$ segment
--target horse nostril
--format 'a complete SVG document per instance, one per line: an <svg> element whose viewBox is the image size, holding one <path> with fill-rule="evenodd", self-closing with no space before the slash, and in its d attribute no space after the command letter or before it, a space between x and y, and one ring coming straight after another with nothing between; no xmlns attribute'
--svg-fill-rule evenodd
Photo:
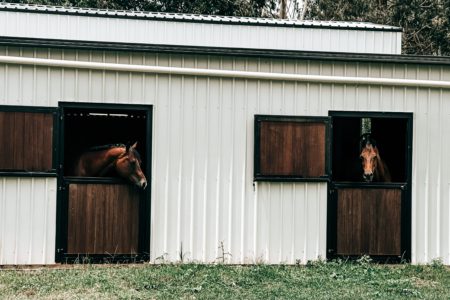
<svg viewBox="0 0 450 300"><path fill-rule="evenodd" d="M369 173L371 174L363 174L363 179L367 182L371 182L373 178L373 173Z"/></svg>
<svg viewBox="0 0 450 300"><path fill-rule="evenodd" d="M143 184L141 185L142 189L145 189L147 186L147 182L145 181L141 183Z"/></svg>

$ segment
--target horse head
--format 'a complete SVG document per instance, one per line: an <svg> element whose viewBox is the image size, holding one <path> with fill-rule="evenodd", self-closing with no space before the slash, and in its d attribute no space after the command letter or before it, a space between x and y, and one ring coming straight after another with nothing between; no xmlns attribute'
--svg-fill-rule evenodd
<svg viewBox="0 0 450 300"><path fill-rule="evenodd" d="M364 134L361 138L360 143L360 157L362 165L363 171L363 179L367 182L372 182L380 160L379 152L378 151L375 140L368 134Z"/></svg>
<svg viewBox="0 0 450 300"><path fill-rule="evenodd" d="M115 164L117 173L122 177L126 178L139 187L145 189L147 185L147 181L145 176L142 171L140 166L142 162L139 154L136 149L137 142L130 147L128 144L124 153L117 159Z"/></svg>

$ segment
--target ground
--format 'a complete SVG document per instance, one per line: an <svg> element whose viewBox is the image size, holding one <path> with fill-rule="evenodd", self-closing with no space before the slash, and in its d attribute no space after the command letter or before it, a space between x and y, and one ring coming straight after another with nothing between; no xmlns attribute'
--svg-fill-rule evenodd
<svg viewBox="0 0 450 300"><path fill-rule="evenodd" d="M254 299L276 298L289 299L336 299L409 299L414 298L437 299L450 299L450 268L436 262L430 265L412 265L408 264L392 265L373 264L363 259L356 262L348 262L341 260L329 262L316 262L301 266L258 265L244 266L186 264L167 264L159 265L145 264L123 265L99 265L83 264L36 268L7 268L0 271L0 298L66 299L177 299L181 298Z"/></svg>

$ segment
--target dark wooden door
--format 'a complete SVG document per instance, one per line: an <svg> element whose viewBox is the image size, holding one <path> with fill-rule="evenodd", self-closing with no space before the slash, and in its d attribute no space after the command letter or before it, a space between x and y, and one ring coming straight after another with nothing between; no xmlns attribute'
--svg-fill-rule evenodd
<svg viewBox="0 0 450 300"><path fill-rule="evenodd" d="M0 151L0 170L8 170L32 172L47 172L52 170L53 148L53 130L54 116L53 112L0 111L0 144L2 145Z"/></svg>
<svg viewBox="0 0 450 300"><path fill-rule="evenodd" d="M376 187L352 188L335 188L336 214L336 255L363 255L365 254L375 256L400 256L402 253L401 245L402 235L402 199L403 189L396 187Z"/></svg>
<svg viewBox="0 0 450 300"><path fill-rule="evenodd" d="M67 254L103 254L113 255L138 254L139 238L139 216L140 192L130 184L123 184L69 183L68 188L68 197L67 204L68 210L67 229Z"/></svg>
<svg viewBox="0 0 450 300"><path fill-rule="evenodd" d="M259 146L260 150L259 154L260 158L259 165L261 174L269 175L282 176L319 177L326 175L326 134L327 124L320 122L271 122L267 121L260 124L260 142Z"/></svg>

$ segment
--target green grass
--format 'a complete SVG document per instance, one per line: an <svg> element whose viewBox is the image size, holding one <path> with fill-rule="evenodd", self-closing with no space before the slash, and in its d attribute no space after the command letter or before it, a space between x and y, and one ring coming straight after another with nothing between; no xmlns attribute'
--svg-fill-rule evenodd
<svg viewBox="0 0 450 300"><path fill-rule="evenodd" d="M68 267L63 265L59 268L43 268L30 270L10 269L0 270L0 298L66 299L177 299L182 298L199 299L265 299L269 298L298 299L408 299L415 298L438 299L450 299L450 269L437 262L431 265L385 265L373 264L363 261L357 262L345 262L339 261L311 263L305 266L277 266L263 265L241 266L184 264L176 265L167 264L161 265L76 265Z"/></svg>

